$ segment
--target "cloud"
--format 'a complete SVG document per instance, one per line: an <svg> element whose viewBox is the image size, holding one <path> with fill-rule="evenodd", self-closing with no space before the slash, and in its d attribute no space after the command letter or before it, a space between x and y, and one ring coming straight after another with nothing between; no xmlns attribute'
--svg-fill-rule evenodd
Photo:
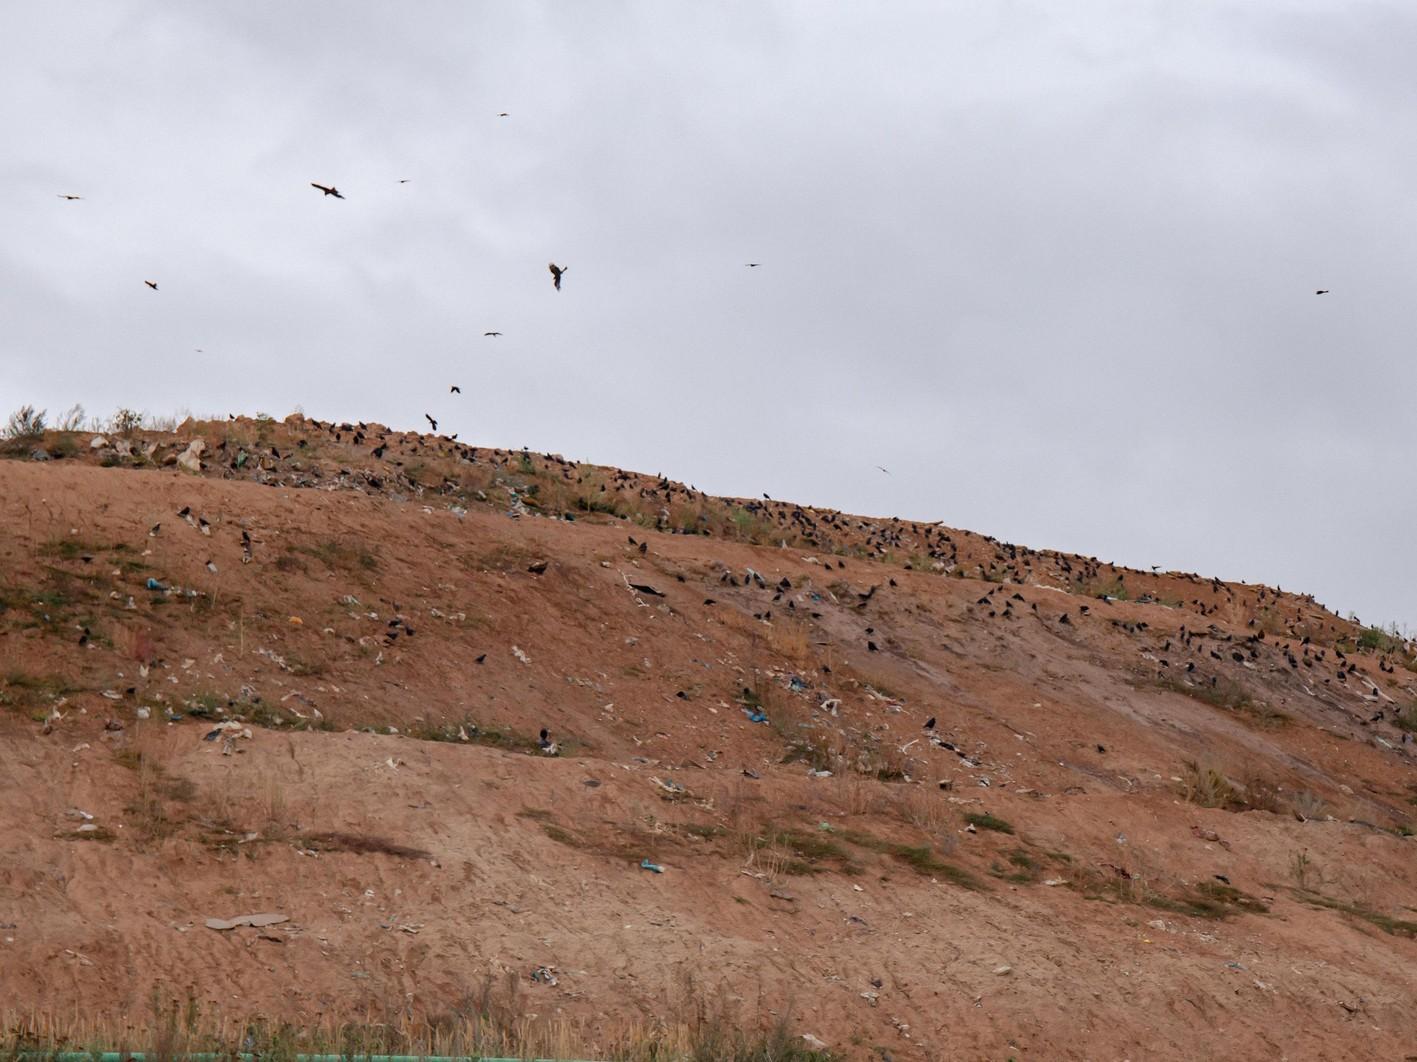
<svg viewBox="0 0 1417 1062"><path fill-rule="evenodd" d="M0 395L53 407L306 411L418 427L426 411L467 440L550 450L676 476L708 489L944 520L1021 542L1303 588L1371 620L1417 622L1417 574L1390 561L1417 512L1400 474L1415 374L1407 347L1412 203L1404 184L1411 125L1407 69L1417 18L1402 5L1081 3L821 5L801 3L557 5L95 3L14 11L0 45L0 119L11 147L0 167L0 320L5 320ZM570 266L562 292L551 289L547 260ZM308 182L335 183L347 199L325 199Z"/></svg>

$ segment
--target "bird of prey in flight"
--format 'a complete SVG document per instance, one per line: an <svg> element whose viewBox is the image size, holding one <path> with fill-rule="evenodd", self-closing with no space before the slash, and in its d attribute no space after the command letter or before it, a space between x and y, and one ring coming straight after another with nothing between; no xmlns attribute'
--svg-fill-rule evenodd
<svg viewBox="0 0 1417 1062"><path fill-rule="evenodd" d="M557 266L554 262L549 264L549 269L553 277L554 288L559 291L561 287L562 276L569 268Z"/></svg>
<svg viewBox="0 0 1417 1062"><path fill-rule="evenodd" d="M156 291L158 290L158 283L148 280L146 280L143 282L153 290Z"/></svg>
<svg viewBox="0 0 1417 1062"><path fill-rule="evenodd" d="M311 186L321 190L325 196L333 196L341 199L345 198L334 186L325 186L315 182L311 182Z"/></svg>

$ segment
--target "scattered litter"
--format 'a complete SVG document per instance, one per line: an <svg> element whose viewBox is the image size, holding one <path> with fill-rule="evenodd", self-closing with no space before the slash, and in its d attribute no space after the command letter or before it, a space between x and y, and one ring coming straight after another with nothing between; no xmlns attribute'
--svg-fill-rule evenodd
<svg viewBox="0 0 1417 1062"><path fill-rule="evenodd" d="M165 591L169 588L154 577L148 577L145 585L147 590L154 591Z"/></svg>
<svg viewBox="0 0 1417 1062"><path fill-rule="evenodd" d="M789 690L793 692L805 692L808 688L807 683L795 675L790 677L788 684Z"/></svg>
<svg viewBox="0 0 1417 1062"><path fill-rule="evenodd" d="M662 780L656 777L650 780L666 792L672 794L682 794L686 792L685 786L671 779L666 780Z"/></svg>
<svg viewBox="0 0 1417 1062"><path fill-rule="evenodd" d="M1055 878L1044 879L1043 883L1045 886L1054 887L1068 884L1067 879Z"/></svg>
<svg viewBox="0 0 1417 1062"><path fill-rule="evenodd" d="M215 741L224 733L229 733L233 737L252 738L252 730L237 720L228 720L218 724L204 735L203 741Z"/></svg>
<svg viewBox="0 0 1417 1062"><path fill-rule="evenodd" d="M809 1050L820 1052L824 1052L828 1049L829 1045L824 1041L812 1034L808 1033L803 1033L800 1037Z"/></svg>
<svg viewBox="0 0 1417 1062"><path fill-rule="evenodd" d="M522 663L528 665L531 663L529 656L519 647L515 645L512 648L513 655Z"/></svg>
<svg viewBox="0 0 1417 1062"><path fill-rule="evenodd" d="M198 474L202 469L200 456L205 449L205 442L200 439L194 439L183 452L176 457L176 463L185 470Z"/></svg>
<svg viewBox="0 0 1417 1062"><path fill-rule="evenodd" d="M768 723L768 718L765 712L760 708L755 708L744 706L742 709L750 722L755 723Z"/></svg>
<svg viewBox="0 0 1417 1062"><path fill-rule="evenodd" d="M1007 975L1012 972L1012 967L1006 964L994 969L994 974L1000 976Z"/></svg>
<svg viewBox="0 0 1417 1062"><path fill-rule="evenodd" d="M242 926L248 926L260 928L289 921L289 915L275 913L257 913L253 914L240 915L230 919L208 918L205 922L206 926L214 930L223 931Z"/></svg>
<svg viewBox="0 0 1417 1062"><path fill-rule="evenodd" d="M644 858L640 865L641 869L647 870L656 874L663 874L663 867L650 861L648 858Z"/></svg>
<svg viewBox="0 0 1417 1062"><path fill-rule="evenodd" d="M532 972L530 976L532 981L550 986L554 986L558 984L558 979L555 973L555 966L537 966Z"/></svg>

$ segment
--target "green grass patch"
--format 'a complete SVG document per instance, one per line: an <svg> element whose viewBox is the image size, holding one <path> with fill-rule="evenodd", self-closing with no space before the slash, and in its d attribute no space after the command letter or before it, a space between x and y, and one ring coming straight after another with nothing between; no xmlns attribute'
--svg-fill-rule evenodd
<svg viewBox="0 0 1417 1062"><path fill-rule="evenodd" d="M983 830L1012 835L1015 831L1013 826L1005 820L988 813L970 813L965 815L966 824L972 825L978 830Z"/></svg>
<svg viewBox="0 0 1417 1062"><path fill-rule="evenodd" d="M848 843L867 850L890 856L920 874L944 879L952 884L974 891L983 891L984 884L963 868L941 861L928 845L916 846L890 841L862 831L850 830L840 830L835 833Z"/></svg>
<svg viewBox="0 0 1417 1062"><path fill-rule="evenodd" d="M1334 899L1308 889L1296 888L1291 890L1297 899L1312 906L1334 910L1366 922L1391 935L1400 936L1417 939L1417 922L1398 919L1385 915L1361 904Z"/></svg>

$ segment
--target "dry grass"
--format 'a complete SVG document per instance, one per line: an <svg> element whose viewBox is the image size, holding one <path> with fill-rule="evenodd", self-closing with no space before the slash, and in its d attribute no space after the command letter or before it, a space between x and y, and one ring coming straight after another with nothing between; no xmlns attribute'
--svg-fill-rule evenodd
<svg viewBox="0 0 1417 1062"><path fill-rule="evenodd" d="M802 622L783 619L773 624L767 639L770 650L798 670L808 670L815 665L808 626Z"/></svg>
<svg viewBox="0 0 1417 1062"><path fill-rule="evenodd" d="M171 750L167 742L140 725L135 727L132 743L114 752L115 760L135 773L135 790L125 809L128 821L136 836L143 842L152 843L171 835L180 828L186 817L179 807L191 804L196 796L196 788L189 779L173 775L169 769Z"/></svg>
<svg viewBox="0 0 1417 1062"><path fill-rule="evenodd" d="M540 1058L598 1058L613 1062L834 1062L837 1056L808 1049L793 1029L791 1008L771 1008L762 1000L751 1010L740 1005L726 991L706 992L686 979L677 993L668 994L655 1021L576 1020L547 1011L545 991L513 972L488 973L461 994L451 1007L414 1015L396 993L367 1006L359 1021L341 1021L331 1016L303 1025L257 1016L205 1011L194 997L171 1001L154 993L146 1016L0 1011L0 1060L49 1055L60 1050L142 1052L153 1062L173 1062L199 1053L292 1062L301 1056L320 1055L357 1059L377 1055Z"/></svg>

